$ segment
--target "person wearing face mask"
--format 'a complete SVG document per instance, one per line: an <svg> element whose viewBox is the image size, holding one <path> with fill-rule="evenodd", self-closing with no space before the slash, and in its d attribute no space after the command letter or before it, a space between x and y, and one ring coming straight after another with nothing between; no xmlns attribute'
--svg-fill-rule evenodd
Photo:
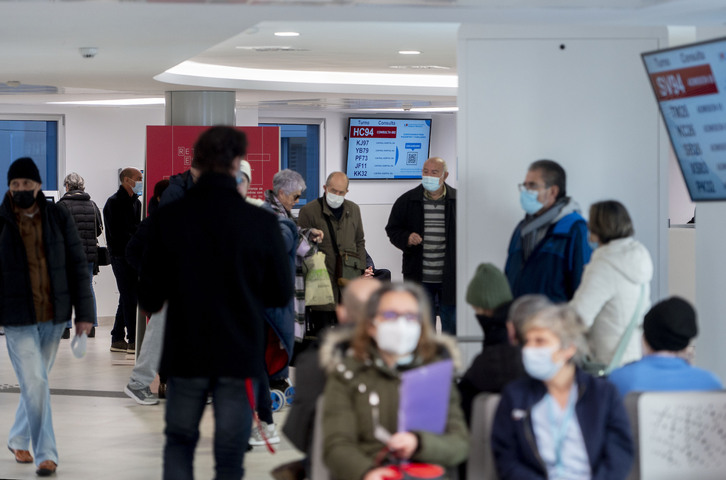
<svg viewBox="0 0 726 480"><path fill-rule="evenodd" d="M575 311L569 306L559 305L545 308L524 320L518 331L524 342L522 353L523 364L528 376L514 381L504 389L494 419L492 431L492 448L500 480L539 479L582 479L623 480L628 476L633 461L634 451L629 421L621 399L614 385L603 378L595 378L576 367L575 357L587 349L583 336L584 325Z"/></svg>
<svg viewBox="0 0 726 480"><path fill-rule="evenodd" d="M653 275L653 264L647 248L635 238L633 224L626 208L619 202L611 200L594 203L590 206L588 223L591 243L595 249L590 261L585 267L581 282L570 304L579 314L588 328L587 337L593 360L612 369L639 359L641 355L640 340L640 327L643 317L650 307L650 285Z"/></svg>
<svg viewBox="0 0 726 480"><path fill-rule="evenodd" d="M459 360L456 347L451 337L434 335L430 317L430 303L426 292L419 286L412 283L390 283L373 293L366 306L365 314L357 324L351 342L351 346L342 358L337 357L325 364L328 373L322 410L323 444L324 459L334 479L382 480L393 477L391 469L380 462L387 452L396 459L437 464L447 468L454 467L466 459L469 448L469 440L456 386L451 386L446 424L442 434L420 431L397 431L398 419L400 374L407 370L444 359ZM392 435L387 440L376 433L376 426L382 427Z"/></svg>
<svg viewBox="0 0 726 480"><path fill-rule="evenodd" d="M580 213L579 206L575 201L566 195L566 173L559 164L551 160L537 160L530 165L523 183L519 185L521 206L526 216L516 227L510 241L505 269L514 298L527 294L544 294L554 302L570 301L580 283L584 266L589 261L592 250L588 243L587 225Z"/></svg>
<svg viewBox="0 0 726 480"><path fill-rule="evenodd" d="M324 195L316 200L307 204L300 209L298 223L301 228L316 228L325 233L318 249L326 255L326 265L333 289L336 305L340 300L340 291L347 281L363 275L366 265L366 256L364 230L359 206L344 197L348 193L349 180L344 172L333 172L328 177L324 186ZM334 311L335 305L325 306L314 310Z"/></svg>
<svg viewBox="0 0 726 480"><path fill-rule="evenodd" d="M133 167L128 167L121 170L119 175L120 185L118 191L107 199L103 212L107 244L111 258L111 264L119 293L119 301L111 334L111 351L135 353L135 344L137 309L137 272L126 260L126 248L129 241L136 232L141 221L141 203L138 198L143 192L143 176L140 170Z"/></svg>
<svg viewBox="0 0 726 480"><path fill-rule="evenodd" d="M422 171L422 184L406 192L396 200L391 210L386 228L386 232L392 244L402 251L402 272L405 280L421 283L430 295L435 313L441 320L442 332L456 335L456 190L446 183L449 174L446 162L442 158L432 157L425 161Z"/></svg>
<svg viewBox="0 0 726 480"><path fill-rule="evenodd" d="M488 263L479 266L467 289L466 301L473 308L476 318L484 333L482 351L474 360L460 381L458 387L462 397L462 406L468 423L471 417L471 405L475 396L482 392L498 393L509 382L524 375L520 350L514 337L510 335L509 314L512 304L512 295L506 277L496 266Z"/></svg>
<svg viewBox="0 0 726 480"><path fill-rule="evenodd" d="M8 191L0 207L0 268L3 281L0 291L0 324L4 327L8 353L20 387L20 399L7 444L17 463L37 463L37 476L49 476L55 473L59 460L52 423L50 393L48 377L66 324L75 309L76 336L87 335L91 331L95 317L88 262L74 221L67 209L48 202L42 192L39 170L31 158L23 157L13 162L8 169ZM35 460L29 450L32 443Z"/></svg>

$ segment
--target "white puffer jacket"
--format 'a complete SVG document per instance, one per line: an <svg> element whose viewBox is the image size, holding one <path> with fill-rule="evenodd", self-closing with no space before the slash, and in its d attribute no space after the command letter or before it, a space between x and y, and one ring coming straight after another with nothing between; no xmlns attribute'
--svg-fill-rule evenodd
<svg viewBox="0 0 726 480"><path fill-rule="evenodd" d="M611 241L597 248L593 253L590 261L585 267L581 282L570 303L580 315L588 328L587 337L592 356L598 361L607 364L612 360L620 340L633 316L641 294L641 285L643 285L643 297L638 314L638 328L634 330L631 338L621 360L620 365L637 360L642 356L641 349L642 325L643 317L650 307L650 284L653 274L653 266L649 252L641 243L631 237Z"/></svg>

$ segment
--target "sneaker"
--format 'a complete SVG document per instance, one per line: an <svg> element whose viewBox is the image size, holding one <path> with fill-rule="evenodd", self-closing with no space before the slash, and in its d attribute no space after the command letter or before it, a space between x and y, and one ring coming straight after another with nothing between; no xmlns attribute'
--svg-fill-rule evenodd
<svg viewBox="0 0 726 480"><path fill-rule="evenodd" d="M94 338L95 336L95 326L93 326L90 332L87 336L89 338Z"/></svg>
<svg viewBox="0 0 726 480"><path fill-rule="evenodd" d="M145 387L141 389L132 389L128 384L124 388L124 393L141 405L155 405L159 403L159 399L154 396L150 391L149 387Z"/></svg>
<svg viewBox="0 0 726 480"><path fill-rule="evenodd" d="M64 339L69 339L70 337L71 329L69 328L65 328L61 338Z"/></svg>
<svg viewBox="0 0 726 480"><path fill-rule="evenodd" d="M280 438L276 430L275 424L268 424L264 422L260 422L262 429L263 429L268 442L271 444L276 444L280 443ZM260 430L253 420L253 424L251 434L249 441L249 445L258 446L265 445L265 441L260 433Z"/></svg>
<svg viewBox="0 0 726 480"><path fill-rule="evenodd" d="M116 341L112 342L110 350L112 352L126 352L128 348L128 344L123 340L118 340L120 341Z"/></svg>
<svg viewBox="0 0 726 480"><path fill-rule="evenodd" d="M135 352L135 342L132 342L127 344L127 353L132 354L136 353Z"/></svg>

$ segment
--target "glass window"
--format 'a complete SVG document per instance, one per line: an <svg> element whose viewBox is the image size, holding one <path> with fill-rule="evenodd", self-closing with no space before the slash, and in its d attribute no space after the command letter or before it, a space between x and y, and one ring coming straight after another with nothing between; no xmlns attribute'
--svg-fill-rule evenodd
<svg viewBox="0 0 726 480"><path fill-rule="evenodd" d="M34 160L39 169L44 190L58 190L58 121L28 120L0 120L0 195L4 196L7 191L7 173L10 165L15 159L27 156Z"/></svg>
<svg viewBox="0 0 726 480"><path fill-rule="evenodd" d="M298 207L315 200L319 196L320 182L319 178L320 168L320 124L293 124L271 123L260 123L259 126L279 126L281 138L281 169L289 168L301 174L305 180L307 188L299 202Z"/></svg>

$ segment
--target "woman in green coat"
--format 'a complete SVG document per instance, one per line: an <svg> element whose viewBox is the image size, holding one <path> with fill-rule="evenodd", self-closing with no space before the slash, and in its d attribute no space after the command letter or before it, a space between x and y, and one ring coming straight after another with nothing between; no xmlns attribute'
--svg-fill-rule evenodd
<svg viewBox="0 0 726 480"><path fill-rule="evenodd" d="M467 428L460 406L460 399L453 382L450 389L446 424L442 435L424 431L397 432L398 418L400 375L404 371L444 359L452 359L457 363L458 355L454 340L444 336L436 337L431 327L429 302L425 292L417 285L405 283L386 285L372 295L366 307L366 314L346 340L337 335L330 336L321 350L321 360L329 371L324 396L323 406L324 460L335 480L381 480L392 474L383 458L436 464L447 468L456 466L467 458L469 445ZM376 431L376 425L381 426L392 435L388 438ZM348 341L350 348L342 349L330 344L344 345Z"/></svg>

